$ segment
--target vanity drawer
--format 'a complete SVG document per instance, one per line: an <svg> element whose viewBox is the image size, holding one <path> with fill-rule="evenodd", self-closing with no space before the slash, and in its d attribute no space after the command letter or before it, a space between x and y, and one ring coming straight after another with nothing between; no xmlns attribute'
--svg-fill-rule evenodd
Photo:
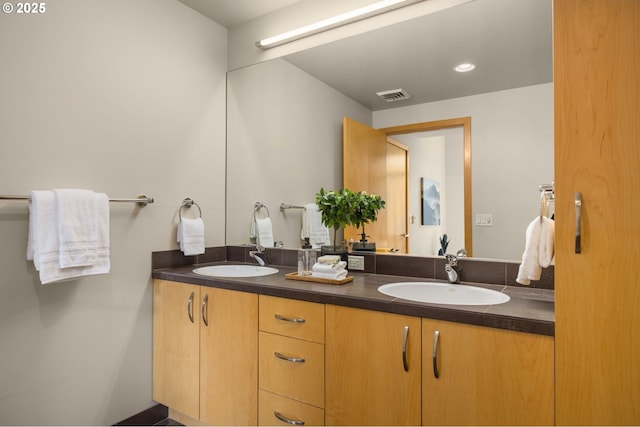
<svg viewBox="0 0 640 427"><path fill-rule="evenodd" d="M319 343L324 343L324 304L262 295L259 296L259 329L268 332L288 336Z"/></svg>
<svg viewBox="0 0 640 427"><path fill-rule="evenodd" d="M259 331L259 388L268 391L319 407L324 409L324 345Z"/></svg>
<svg viewBox="0 0 640 427"><path fill-rule="evenodd" d="M312 425L319 426L324 425L324 410L313 406L262 390L259 390L259 399L258 424L262 426L295 425L303 425L299 422L303 422L305 426Z"/></svg>

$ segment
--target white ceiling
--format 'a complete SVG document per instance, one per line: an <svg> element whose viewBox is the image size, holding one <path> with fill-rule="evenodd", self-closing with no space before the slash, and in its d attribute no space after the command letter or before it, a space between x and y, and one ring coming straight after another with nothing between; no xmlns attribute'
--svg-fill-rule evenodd
<svg viewBox="0 0 640 427"><path fill-rule="evenodd" d="M178 0L227 28L235 26L272 12L289 5L295 3L300 0Z"/></svg>
<svg viewBox="0 0 640 427"><path fill-rule="evenodd" d="M552 0L477 0L442 11L289 55L285 59L365 106L373 111L551 82L552 74ZM289 0L179 0L220 23L226 22L234 25L296 2ZM375 92L403 88L411 95L410 99L389 103L379 98ZM455 73L451 68L458 63L468 61L476 63L478 69L466 74Z"/></svg>

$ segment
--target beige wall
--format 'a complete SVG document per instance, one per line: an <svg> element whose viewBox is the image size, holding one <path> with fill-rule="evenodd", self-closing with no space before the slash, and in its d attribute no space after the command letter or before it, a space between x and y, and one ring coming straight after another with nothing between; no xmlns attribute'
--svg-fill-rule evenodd
<svg viewBox="0 0 640 427"><path fill-rule="evenodd" d="M111 204L111 274L42 286L31 262L25 259L29 210L26 202L0 201L0 424L54 424L110 425L153 405L151 398L152 301L150 263L151 251L175 249L175 217L183 197L193 197L202 207L208 247L224 244L225 114L226 30L175 0L58 0L46 2L46 12L41 15L0 14L0 194L27 194L34 189L87 188L117 197L133 197L141 193L153 196L157 202L139 211L131 204Z"/></svg>
<svg viewBox="0 0 640 427"><path fill-rule="evenodd" d="M283 215L278 208L281 202L300 206L313 202L320 188L331 189L342 189L342 120L345 115L370 125L371 111L282 59L276 59L231 72L228 77L228 111L227 140L228 146L227 171L227 244L239 244L250 243L249 230L254 203L259 201L267 206L271 215L275 240L284 242L285 247L292 248L300 247L301 210L287 210Z"/></svg>
<svg viewBox="0 0 640 427"><path fill-rule="evenodd" d="M519 260L524 249L526 228L530 222L540 211L540 194L537 187L541 184L550 184L554 177L553 96L553 83L547 83L430 103L373 112L373 126L379 128L465 116L471 116L472 186L472 214L480 213L493 214L493 227L473 226L473 257L512 260Z"/></svg>

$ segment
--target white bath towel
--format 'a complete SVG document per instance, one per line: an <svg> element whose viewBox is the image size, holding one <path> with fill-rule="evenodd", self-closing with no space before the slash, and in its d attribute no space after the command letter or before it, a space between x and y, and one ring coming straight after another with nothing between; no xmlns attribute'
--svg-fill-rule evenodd
<svg viewBox="0 0 640 427"><path fill-rule="evenodd" d="M343 269L343 270L338 271L333 273L324 273L313 271L312 273L312 277L320 278L322 279L337 280L341 280L347 277L348 271Z"/></svg>
<svg viewBox="0 0 640 427"><path fill-rule="evenodd" d="M550 265L553 259L554 251L554 235L555 229L553 220L542 216L542 222L540 217L536 217L528 226L525 235L526 239L525 244L525 249L523 254L516 281L523 285L530 285L530 280L539 280L541 276L542 268Z"/></svg>
<svg viewBox="0 0 640 427"><path fill-rule="evenodd" d="M33 260L35 268L39 273L41 284L53 283L90 275L105 274L110 271L109 206L108 197L104 194L95 194L96 217L101 219L96 226L96 258L94 264L87 266L62 268L60 265L59 224L58 212L56 204L56 194L52 191L33 191L30 195L30 208L29 236L27 254L27 259Z"/></svg>
<svg viewBox="0 0 640 427"><path fill-rule="evenodd" d="M178 224L177 240L180 244L180 250L187 256L197 255L205 253L205 246L204 223L201 218L190 219L182 218Z"/></svg>
<svg viewBox="0 0 640 427"><path fill-rule="evenodd" d="M314 203L309 203L304 206L304 211L302 215L302 220L301 241L308 237L312 248L319 248L323 245L330 245L330 237L328 228L322 223L322 217L317 205Z"/></svg>
<svg viewBox="0 0 640 427"><path fill-rule="evenodd" d="M316 262L313 266L312 269L313 272L333 274L346 269L348 263L341 261L334 264L325 264Z"/></svg>
<svg viewBox="0 0 640 427"><path fill-rule="evenodd" d="M97 222L96 197L94 191L77 189L58 189L54 191L56 199L56 206L58 222L60 268L88 266L93 265L97 262Z"/></svg>
<svg viewBox="0 0 640 427"><path fill-rule="evenodd" d="M274 241L272 223L270 217L264 218L258 218L255 220L256 232L256 242L257 244L266 248L270 248L274 247Z"/></svg>

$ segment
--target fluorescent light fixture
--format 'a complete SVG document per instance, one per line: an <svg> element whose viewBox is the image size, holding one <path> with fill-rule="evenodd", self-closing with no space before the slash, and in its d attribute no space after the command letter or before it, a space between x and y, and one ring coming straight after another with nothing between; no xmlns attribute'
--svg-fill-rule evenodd
<svg viewBox="0 0 640 427"><path fill-rule="evenodd" d="M331 29L335 28L392 10L394 10L424 0L385 0L374 3L370 5L304 26L275 36L266 38L256 42L256 46L262 49L268 49L277 46Z"/></svg>
<svg viewBox="0 0 640 427"><path fill-rule="evenodd" d="M456 65L454 68L455 71L462 73L468 72L474 70L476 67L476 65L472 63L463 63Z"/></svg>

